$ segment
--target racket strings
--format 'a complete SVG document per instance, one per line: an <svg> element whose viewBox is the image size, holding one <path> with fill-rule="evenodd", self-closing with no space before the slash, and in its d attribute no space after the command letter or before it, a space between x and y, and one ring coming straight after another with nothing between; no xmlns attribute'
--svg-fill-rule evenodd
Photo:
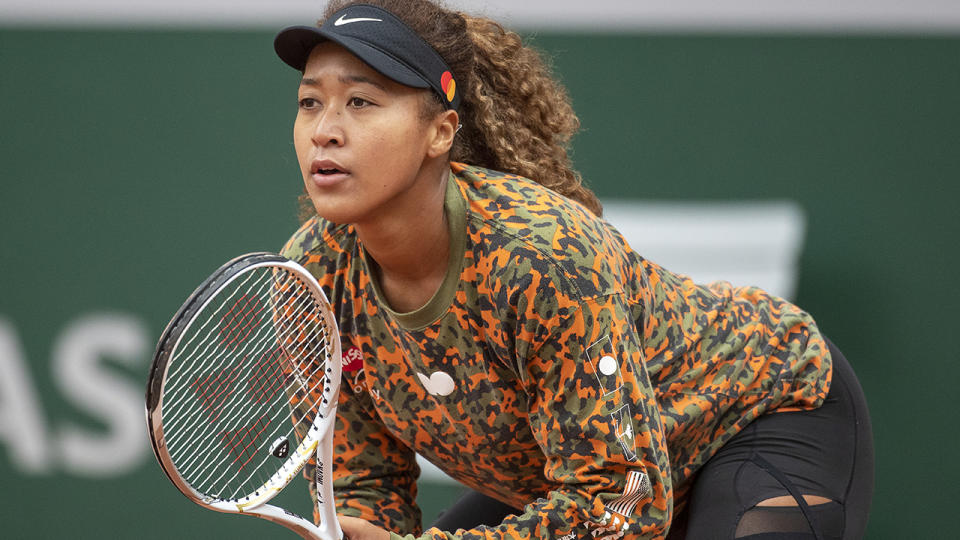
<svg viewBox="0 0 960 540"><path fill-rule="evenodd" d="M235 420L231 423L224 422L223 429L235 429L242 425L243 420L255 413L254 409L263 408L262 404L269 404L269 400L261 398L255 401L236 399L229 405L224 405L222 408L227 417ZM211 439L216 433L212 431L203 432L191 431L181 428L178 435L186 433L192 436L181 442L179 437L170 444L179 447L179 451L171 451L171 456L176 460L185 452L198 445L208 445ZM284 409L279 409L276 414L282 413ZM326 351L314 351L324 353Z"/></svg>
<svg viewBox="0 0 960 540"><path fill-rule="evenodd" d="M229 376L233 372L240 372L249 368L245 363L236 363L230 368L223 363L216 364L209 362L201 373L194 375L192 380L185 381L182 385L187 391L179 393L170 400L174 404L164 412L171 420L168 429L174 431L168 440L174 446L182 445L187 446L197 443L196 433L183 429L186 423L198 421L191 412L197 404L194 398L198 399L210 421L217 421L225 412L228 418L237 419L243 417L243 412L235 408L247 402L240 400L230 400L235 390L239 375ZM269 346L271 338L268 334L258 341L258 347L238 360L242 362L260 356ZM188 436L187 440L181 439Z"/></svg>
<svg viewBox="0 0 960 540"><path fill-rule="evenodd" d="M244 437L243 434L255 434L263 431L258 429L255 421L252 425L244 427L235 431L232 437L229 436L230 429L222 430L228 432L228 436L225 440L229 445L233 446L233 460L236 464L238 458L244 455L242 450L245 446L249 447L257 439L252 437ZM223 476L229 472L229 469L225 469L221 473L213 482L216 483L222 481ZM214 435L218 436L223 440L223 434L215 430L208 434L207 439ZM205 482L209 483L211 474L216 474L216 469L210 471ZM278 409L277 414L281 414L285 412L286 407ZM244 418L251 418L252 414L248 412L244 412ZM240 446L236 444L238 438L241 442ZM314 351L307 351L310 353L316 352ZM211 443L208 440L205 444Z"/></svg>
<svg viewBox="0 0 960 540"><path fill-rule="evenodd" d="M243 465L233 469L234 475L224 482L224 477L232 470L228 468L223 470L217 478L211 478L218 469L207 467L205 471L209 473L202 481L216 485L236 485L237 487L229 496L225 495L226 490L220 490L227 498L236 498L243 488L250 485L254 474L263 473L264 469L262 466L272 459L269 453L264 453L263 458L251 471L250 475L238 483L236 481L243 469ZM294 405L292 401L288 402L289 409L277 408L276 413L270 420L279 428L285 425L289 426L288 430L280 436L289 441L291 436L295 433L300 433L298 439L302 439L307 429L300 429L303 425L303 419L309 418L306 411L301 419L296 418L296 410L302 407ZM241 457L246 456L251 445L273 439L270 437L259 438L246 440L242 438L236 444L233 438L228 442L233 443L231 449L236 461ZM307 395L315 394L322 384L326 387L324 378L318 378L313 386L306 388L301 386ZM252 485L262 485L269 478L270 474L260 474L259 480ZM241 434L256 430L257 424L236 431ZM290 423L276 423L280 416L285 414L289 417ZM320 397L316 401L307 404L308 411L319 405ZM325 345L322 354L328 354ZM288 396L297 391L295 387ZM279 433L274 433L272 437L276 437ZM240 444L246 446L241 448Z"/></svg>
<svg viewBox="0 0 960 540"><path fill-rule="evenodd" d="M264 474L262 466L272 458L266 452L263 459L252 470L250 475L239 483L235 482L249 459L240 464L239 468L225 468L221 470L219 466L231 463L208 460L205 462L196 460L207 456L195 456L196 459L186 463L185 467L195 466L186 472L184 476L197 477L196 486L209 485L224 486L215 492L219 498L236 498L238 493L248 487L253 475L259 473L259 481L252 485L262 485L271 474ZM224 447L231 452L233 464L238 464L239 459L247 455L248 448L255 443L266 442L271 437L260 437L248 438L243 435L256 432L260 435L264 429L257 429L259 424L265 419L261 416L253 425L226 432L211 432L209 438L215 435L224 443ZM291 416L291 421L295 424L282 434L282 438L289 441L292 434L297 431L306 432L298 429L297 421ZM277 411L276 415L268 420L276 421L283 411ZM236 485L236 489L231 494L227 494L230 485ZM225 476L232 472L234 475L224 480ZM213 478L219 470L220 474ZM214 493L207 489L206 492ZM277 423L278 428L282 425Z"/></svg>
<svg viewBox="0 0 960 540"><path fill-rule="evenodd" d="M250 402L263 405L272 403L276 396L286 387L286 379L279 363L270 364L277 353L282 354L278 349L269 349L270 356L264 361L257 361L252 368L253 372L246 385L247 397ZM220 435L223 440L223 444L234 457L236 462L243 461L238 465L241 469L252 460L255 454L255 445L259 440L259 436L269 427L270 419L265 415L260 415L250 427L233 430L223 431Z"/></svg>
<svg viewBox="0 0 960 540"><path fill-rule="evenodd" d="M223 444L234 458L234 462L241 470L255 457L256 451L255 446L260 442L262 434L266 431L269 426L269 420L266 415L262 415L255 419L253 424L245 428L231 431L224 431L219 434Z"/></svg>
<svg viewBox="0 0 960 540"><path fill-rule="evenodd" d="M236 408L245 405L251 405L245 400L234 400L232 408L224 410L229 417L236 419L235 425L225 427L229 429L236 429L242 420L251 416L250 411ZM179 445L180 439L175 436L170 436L170 443L181 447L185 451L198 444L209 444L209 440L197 440L198 433L183 429L179 429L177 435L194 435ZM249 354L243 357L242 360L247 360L251 357L255 358L262 354L268 344L276 343L276 335L269 333L256 343L260 345ZM181 414L177 417L184 421L191 420L190 416L182 414L179 409L171 408L171 414ZM213 365L209 362L208 369L214 372L221 369L223 364ZM184 399L180 402L184 407L194 405L190 399ZM246 364L236 364L237 369L250 369ZM272 329L272 325L265 320L263 329ZM237 359L223 356L224 362ZM218 409L224 409L225 404L216 404ZM304 298L309 299L308 292L304 291ZM175 460L180 455L172 453ZM210 432L207 439L215 434ZM222 390L215 393L223 393L227 391ZM177 424L173 423L177 427L182 427Z"/></svg>
<svg viewBox="0 0 960 540"><path fill-rule="evenodd" d="M191 391L196 392L196 386L192 384L181 384L182 377L194 377L200 368L197 366L205 366L208 373L216 373L225 364L236 360L231 355L214 346L214 342L211 338L212 334L208 328L213 320L220 317L225 306L230 303L231 297L227 296L221 304L213 309L204 322L195 330L191 329L192 333L184 346L178 346L174 360L185 359L172 365L168 378L171 389L164 396L173 405L165 405L164 413L174 420L168 425L174 429L178 429L177 420L186 421L190 417L182 414L178 407L187 407L193 404L185 394ZM250 340L249 355L259 355L274 343L276 335L268 321L264 321L255 334L256 338ZM265 283L256 290L256 294L267 294L269 283ZM308 301L312 299L307 290L301 290L301 297ZM238 288L247 286L249 279L239 284ZM213 363L219 358L220 364ZM170 442L175 442L176 438L171 438Z"/></svg>
<svg viewBox="0 0 960 540"><path fill-rule="evenodd" d="M192 342L204 339L212 336L213 334L205 329L208 325L221 321L227 316L222 312L225 308L229 314L237 303L237 299L230 295L224 295L219 305L210 312L208 317L201 326L199 330L190 335L185 341L181 338L183 344L178 346L184 349L189 349L192 344L195 349L199 347ZM242 295L247 294L258 297L263 295L265 290L270 286L270 282L262 282L256 287L249 282L256 280L258 276L256 273L250 272L241 280L230 285L231 288Z"/></svg>
<svg viewBox="0 0 960 540"><path fill-rule="evenodd" d="M199 491L220 498L229 493L232 498L262 484L270 477L269 460L275 460L279 469L283 461L272 456L265 445L278 437L288 441L292 435L306 433L306 428L299 425L319 403L323 395L319 388L327 386L324 369L330 353L321 310L310 291L295 277L277 269L250 271L227 290L222 291L223 300L204 307L174 353L163 403L164 424L170 455L182 476Z"/></svg>
<svg viewBox="0 0 960 540"><path fill-rule="evenodd" d="M254 485L262 485L266 482L270 475L266 475L262 474L265 464L273 458L270 453L262 453L261 461L254 466L246 477L238 481L240 474L243 470L242 465L239 469L235 469L235 473L227 482L228 485L234 485L238 487L229 494L229 498L236 498L243 493L243 486L250 486L255 474L259 480ZM288 429L280 437L288 441L295 435L297 440L302 440L306 435L308 426L312 423L308 421L309 415L305 413L302 417L298 418L293 410L289 417ZM310 406L318 408L320 399L319 398ZM320 380L318 384L310 389L311 392L319 388Z"/></svg>
<svg viewBox="0 0 960 540"><path fill-rule="evenodd" d="M208 440L197 440L198 433L183 429L182 424L188 421L194 420L192 416L183 413L181 409L195 404L187 395L179 401L180 408L172 407L168 414L165 406L165 414L177 415L170 424L177 431L168 438L171 445L187 449L198 443L208 443ZM215 410L226 412L228 416L239 420L249 415L243 410L237 410L236 407L248 404L245 400L238 400L233 403L233 408L223 411L227 403L214 403ZM245 358L260 357L266 349L266 346L277 336L269 335L262 340L262 345ZM204 392L218 396L222 395L233 390L233 385ZM215 373L223 368L222 363L216 365L210 364L208 373ZM235 364L234 369L248 369L245 364ZM195 381L189 385L196 392ZM309 354L316 355L317 350L310 350ZM191 437L185 441L180 441L183 436ZM302 368L298 366L298 370L293 370L296 375ZM177 458L178 454L171 452L172 457ZM265 328L269 328L269 323L265 323ZM174 395L183 396L182 392ZM219 371L222 375L225 371ZM208 407L207 412L211 412Z"/></svg>
<svg viewBox="0 0 960 540"><path fill-rule="evenodd" d="M278 424L278 426L285 425L289 426L282 438L289 441L292 435L297 434L297 440L302 440L306 435L308 428L313 423L309 421L309 411L319 407L322 396L326 391L328 385L325 378L318 378L314 384L309 387L299 386L305 395L316 395L317 399L311 403L305 400L298 401L299 406L293 405L288 417L290 421L284 424ZM265 484L270 475L261 473L265 470L264 465L273 458L270 454L265 452L260 462L250 472L247 477L237 482L239 476L244 468L235 469L235 474L228 480L228 484L236 485L238 487L228 496L235 499L243 492L248 492L245 486ZM307 404L302 416L297 417L297 410L303 410L303 403ZM328 350L324 344L322 353L328 356ZM255 474L259 480L252 483ZM319 392L321 385L323 385L323 393Z"/></svg>
<svg viewBox="0 0 960 540"><path fill-rule="evenodd" d="M238 299L223 316L220 322L219 333L222 346L230 348L240 346L243 342L255 328L260 314L268 307L261 303L259 297L251 295L241 295Z"/></svg>
<svg viewBox="0 0 960 540"><path fill-rule="evenodd" d="M186 363L176 362L172 364L167 379L175 379L178 373L193 374L199 365L209 364L215 355L221 352L215 345L216 340L210 339L213 335L208 328L209 324L214 324L222 317L223 310L237 300L230 295L224 295L222 302L210 311L206 318L198 328L191 328L189 334L182 336L177 346L177 358L189 359ZM266 282L261 284L257 289L253 289L248 283L257 276L252 272L240 282L232 286L237 291L247 290L249 294L263 295L270 284ZM181 393L187 389L182 386L175 386L164 396L168 399L178 400L182 398ZM197 317L195 317L192 324L196 327ZM268 329L263 327L263 332Z"/></svg>

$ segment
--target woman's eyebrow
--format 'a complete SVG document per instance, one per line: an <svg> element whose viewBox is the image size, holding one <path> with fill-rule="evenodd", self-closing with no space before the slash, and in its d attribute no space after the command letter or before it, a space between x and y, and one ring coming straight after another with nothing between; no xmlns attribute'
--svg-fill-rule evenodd
<svg viewBox="0 0 960 540"><path fill-rule="evenodd" d="M382 84L368 77L361 75L339 75L338 80L343 84L358 83L371 85L385 91L387 90Z"/></svg>
<svg viewBox="0 0 960 540"><path fill-rule="evenodd" d="M343 84L354 84L358 83L365 84L369 84L385 91L387 89L381 84L375 80L362 75L338 75L338 81ZM317 87L322 86L320 81L313 78L305 77L300 80L300 86L310 86Z"/></svg>

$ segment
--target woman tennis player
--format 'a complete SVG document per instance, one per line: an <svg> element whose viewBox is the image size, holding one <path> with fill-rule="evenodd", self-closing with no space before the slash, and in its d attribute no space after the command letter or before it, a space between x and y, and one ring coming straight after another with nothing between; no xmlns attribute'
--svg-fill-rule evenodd
<svg viewBox="0 0 960 540"><path fill-rule="evenodd" d="M804 311L761 290L718 283L702 286L640 257L602 217L598 201L571 167L566 148L579 124L564 91L535 52L493 21L448 10L425 0L388 0L363 3L334 1L317 27L287 27L276 36L275 49L284 62L301 71L294 141L310 211L282 253L314 273L333 303L342 337L344 372L334 443L334 483L342 528L351 540L411 535L426 538L860 538L864 532L873 487L872 441L865 399L850 366ZM417 452L472 490L424 531L416 503Z"/></svg>

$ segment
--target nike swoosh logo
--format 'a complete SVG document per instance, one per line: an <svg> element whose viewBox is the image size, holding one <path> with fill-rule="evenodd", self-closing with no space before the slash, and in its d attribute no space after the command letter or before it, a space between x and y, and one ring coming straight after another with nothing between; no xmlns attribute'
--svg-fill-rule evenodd
<svg viewBox="0 0 960 540"><path fill-rule="evenodd" d="M334 26L340 26L357 22L361 22L365 21L372 22L382 22L382 19L370 18L346 18L346 15L342 15L341 17L334 22Z"/></svg>

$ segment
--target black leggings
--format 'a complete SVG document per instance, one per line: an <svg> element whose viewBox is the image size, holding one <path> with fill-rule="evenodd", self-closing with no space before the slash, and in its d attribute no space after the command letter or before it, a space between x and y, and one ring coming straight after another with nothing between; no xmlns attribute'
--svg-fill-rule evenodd
<svg viewBox="0 0 960 540"><path fill-rule="evenodd" d="M686 510L676 517L668 539L821 540L863 539L873 491L873 451L871 427L865 397L852 369L838 349L828 341L833 360L833 378L829 394L821 407L812 411L780 412L762 416L724 445L701 470L695 479ZM432 524L444 531L498 524L509 514L517 514L518 510L473 491L469 491ZM762 500L789 495L798 505L782 507L756 506ZM808 505L801 495L815 495L830 499L829 503Z"/></svg>

